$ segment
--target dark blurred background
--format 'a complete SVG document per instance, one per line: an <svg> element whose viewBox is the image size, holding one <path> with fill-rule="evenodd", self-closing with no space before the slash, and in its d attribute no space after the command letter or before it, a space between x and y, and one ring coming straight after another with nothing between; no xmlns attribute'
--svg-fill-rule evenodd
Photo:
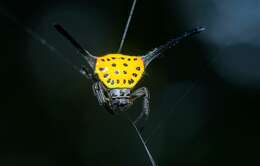
<svg viewBox="0 0 260 166"><path fill-rule="evenodd" d="M148 145L155 159L161 166L204 165L248 165L252 166L259 165L260 131L259 113L260 81L260 0L230 0L226 1L210 0L163 0L157 1L139 0L126 41L123 53L133 55L142 55L153 48L182 33L197 26L207 27L206 31L181 43L168 51L150 65L145 76L139 86L147 86L151 93L151 115L143 132L144 138L149 138ZM91 84L76 71L61 57L57 55L26 32L32 30L44 39L63 54L74 65L84 64L83 60L77 56L73 47L56 32L52 25L59 22L86 48L95 55L100 56L117 50L131 5L133 0L68 0L58 1L42 0L34 1L2 0L0 4L1 33L1 91L2 97L0 119L0 166L25 166L106 165L121 166L150 165L148 158L136 133L124 116L112 116L99 106L91 90ZM141 100L127 112L134 115L141 111ZM28 30L16 23L24 24Z"/></svg>

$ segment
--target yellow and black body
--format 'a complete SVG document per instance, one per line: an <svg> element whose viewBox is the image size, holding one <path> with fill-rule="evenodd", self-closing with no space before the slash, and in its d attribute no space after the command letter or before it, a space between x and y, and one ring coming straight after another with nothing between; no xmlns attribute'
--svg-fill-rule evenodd
<svg viewBox="0 0 260 166"><path fill-rule="evenodd" d="M132 56L120 54L107 54L107 55L99 57L96 59L95 72L98 76L98 78L107 88L112 89L118 88L119 89L131 89L135 87L135 86L139 81L141 79L145 69L144 59L140 56Z"/></svg>

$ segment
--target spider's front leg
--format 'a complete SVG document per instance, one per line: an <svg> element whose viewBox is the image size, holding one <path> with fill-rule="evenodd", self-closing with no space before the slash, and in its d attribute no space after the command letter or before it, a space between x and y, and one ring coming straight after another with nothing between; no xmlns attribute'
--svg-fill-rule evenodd
<svg viewBox="0 0 260 166"><path fill-rule="evenodd" d="M134 122L136 125L138 121L145 115L146 119L148 118L150 110L149 107L149 103L150 97L148 89L145 87L143 87L138 89L132 93L131 98L133 101L139 98L143 97L143 109L142 111L139 115Z"/></svg>
<svg viewBox="0 0 260 166"><path fill-rule="evenodd" d="M105 106L107 103L107 98L104 93L104 89L102 87L101 82L97 81L99 82L95 82L92 86L92 87L94 94L97 98L100 105Z"/></svg>
<svg viewBox="0 0 260 166"><path fill-rule="evenodd" d="M91 80L92 81L96 80L94 79L94 75L93 75L91 70L87 67L83 65L82 67L81 65L81 69L80 67L79 72L87 78Z"/></svg>
<svg viewBox="0 0 260 166"><path fill-rule="evenodd" d="M107 111L113 115L115 114L111 107L110 98L106 95L108 95L107 92L108 94L107 90L100 81L96 82L92 85L92 87L94 94L98 100L99 104L100 105L104 107Z"/></svg>

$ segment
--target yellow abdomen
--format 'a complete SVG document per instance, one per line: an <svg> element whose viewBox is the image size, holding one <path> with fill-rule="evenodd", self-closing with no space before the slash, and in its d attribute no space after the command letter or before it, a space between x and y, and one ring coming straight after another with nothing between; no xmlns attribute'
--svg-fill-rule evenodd
<svg viewBox="0 0 260 166"><path fill-rule="evenodd" d="M142 76L144 72L144 63L141 56L131 56L120 54L107 54L107 55L100 57L98 57L96 63L95 68L95 72L98 76L100 80L106 87L110 89L117 88L132 88L138 83Z"/></svg>

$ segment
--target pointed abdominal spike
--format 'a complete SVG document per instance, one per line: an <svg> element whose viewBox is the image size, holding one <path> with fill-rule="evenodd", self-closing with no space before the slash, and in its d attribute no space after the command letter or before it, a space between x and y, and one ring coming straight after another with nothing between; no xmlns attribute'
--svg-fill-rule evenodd
<svg viewBox="0 0 260 166"><path fill-rule="evenodd" d="M86 59L88 63L92 69L93 70L94 70L96 59L98 57L93 56L90 52L84 49L83 48L67 31L59 24L55 24L54 26L57 31L64 37L68 40L69 40L72 45L76 48L79 54L83 55L84 59Z"/></svg>
<svg viewBox="0 0 260 166"><path fill-rule="evenodd" d="M206 28L202 27L197 27L190 31L185 32L184 34L167 42L167 43L156 48L149 52L145 55L144 54L143 59L146 67L147 66L148 66L150 62L156 58L162 53L168 49L175 46L177 44L182 40L186 38L194 35L206 30Z"/></svg>

